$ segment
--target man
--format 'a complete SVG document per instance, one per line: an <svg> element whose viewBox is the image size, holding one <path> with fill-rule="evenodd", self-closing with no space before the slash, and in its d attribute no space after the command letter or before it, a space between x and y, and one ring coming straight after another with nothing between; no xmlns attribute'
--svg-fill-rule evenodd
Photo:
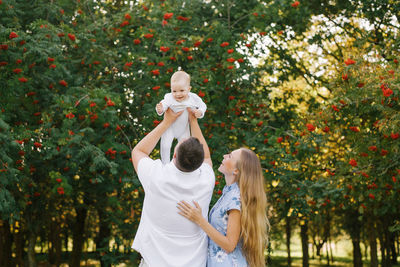
<svg viewBox="0 0 400 267"><path fill-rule="evenodd" d="M139 142L132 151L132 160L135 170L144 189L145 195L140 223L132 247L142 255L142 262L140 266L159 267L205 267L207 258L207 236L198 226L178 214L177 203L182 200L191 201L195 200L199 203L203 211L203 215L206 219L215 182L215 177L212 167L209 149L197 121L192 111L188 109L191 132L192 137L182 141L177 144L174 151L173 159L170 163L163 165L160 159L154 160L150 159L149 155L157 144L161 136L183 112L175 113L169 109L165 112L163 121Z"/></svg>

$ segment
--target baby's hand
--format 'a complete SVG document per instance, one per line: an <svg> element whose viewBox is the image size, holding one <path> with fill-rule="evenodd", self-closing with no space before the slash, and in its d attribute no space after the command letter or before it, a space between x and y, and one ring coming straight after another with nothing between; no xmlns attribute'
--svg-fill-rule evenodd
<svg viewBox="0 0 400 267"><path fill-rule="evenodd" d="M194 114L196 118L200 118L202 115L202 111L198 109L195 109L194 112Z"/></svg>
<svg viewBox="0 0 400 267"><path fill-rule="evenodd" d="M163 106L161 102L156 105L156 109L157 113L161 114L163 111Z"/></svg>

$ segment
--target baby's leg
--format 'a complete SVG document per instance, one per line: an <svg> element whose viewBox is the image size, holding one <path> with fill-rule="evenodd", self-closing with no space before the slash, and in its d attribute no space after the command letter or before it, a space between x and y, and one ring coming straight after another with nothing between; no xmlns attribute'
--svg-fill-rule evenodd
<svg viewBox="0 0 400 267"><path fill-rule="evenodd" d="M181 130L181 135L179 136L174 136L178 139L178 143L179 142L190 137L190 131L189 124L187 123L184 129L183 130L182 132Z"/></svg>
<svg viewBox="0 0 400 267"><path fill-rule="evenodd" d="M173 132L171 128L168 128L161 137L160 146L160 148L161 160L163 164L166 164L170 162L170 152L172 144L174 137Z"/></svg>
<svg viewBox="0 0 400 267"><path fill-rule="evenodd" d="M188 117L188 113L187 110L184 110L183 112L170 127L172 130L175 138L180 138L180 137L185 135L185 132L187 135L187 137L190 136L189 127ZM187 130L188 132L187 134L186 132Z"/></svg>

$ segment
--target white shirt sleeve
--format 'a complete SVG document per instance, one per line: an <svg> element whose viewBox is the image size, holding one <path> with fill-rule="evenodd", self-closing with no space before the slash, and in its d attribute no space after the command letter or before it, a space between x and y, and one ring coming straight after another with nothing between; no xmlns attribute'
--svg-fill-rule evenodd
<svg viewBox="0 0 400 267"><path fill-rule="evenodd" d="M202 114L200 118L203 118L205 114L207 107L205 103L203 101L197 94L191 93L191 97L194 103L194 104L198 110L199 109L202 113Z"/></svg>
<svg viewBox="0 0 400 267"><path fill-rule="evenodd" d="M173 98L171 93L166 93L168 94L165 94L164 98L161 102L162 106L163 106L163 110L162 113L158 113L158 111L157 114L161 116L172 104L173 102ZM155 110L157 111L157 109Z"/></svg>
<svg viewBox="0 0 400 267"><path fill-rule="evenodd" d="M154 175L156 170L161 166L158 165L162 164L160 160L154 160L148 157L143 157L145 158L140 159L138 163L138 177L144 189L144 191L148 191L151 185L153 179L155 175Z"/></svg>
<svg viewBox="0 0 400 267"><path fill-rule="evenodd" d="M215 176L213 168L207 163L205 163L203 162L201 166L206 172L209 177L212 177L213 181L212 180L212 185L214 188L215 182L214 184L215 180Z"/></svg>

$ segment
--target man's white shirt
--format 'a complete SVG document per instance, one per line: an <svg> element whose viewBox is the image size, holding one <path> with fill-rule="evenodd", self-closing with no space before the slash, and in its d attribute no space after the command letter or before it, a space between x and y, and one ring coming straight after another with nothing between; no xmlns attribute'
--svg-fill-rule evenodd
<svg viewBox="0 0 400 267"><path fill-rule="evenodd" d="M145 195L140 223L133 243L132 248L139 252L150 267L206 267L208 239L207 236L199 226L178 214L177 204L181 199L193 204L193 200L198 202L202 209L203 216L207 218L210 203L215 182L215 176L213 170L209 164L203 163L200 168L192 172L181 172L172 161L164 166L160 160L153 160L147 157L141 159L138 164L138 177L145 191Z"/></svg>

